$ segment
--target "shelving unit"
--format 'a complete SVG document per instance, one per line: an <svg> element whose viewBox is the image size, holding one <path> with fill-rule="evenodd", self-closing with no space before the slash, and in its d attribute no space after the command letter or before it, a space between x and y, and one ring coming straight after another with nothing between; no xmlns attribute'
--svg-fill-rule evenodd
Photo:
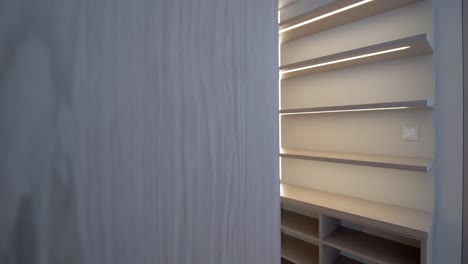
<svg viewBox="0 0 468 264"><path fill-rule="evenodd" d="M418 210L324 192L311 190L281 183L281 197L283 205L303 211L312 211L320 215L319 220L282 209L282 257L294 263L318 263L311 260L321 257L321 264L342 263L361 263L358 261L341 255L341 252L345 252L364 260L374 263L425 263L427 251L428 237L432 227L432 213ZM379 236L341 226L341 221L348 221L364 227L371 227L392 234L393 240ZM414 241L408 246L408 240ZM316 244L320 245L320 250L317 249Z"/></svg>
<svg viewBox="0 0 468 264"><path fill-rule="evenodd" d="M280 32L280 42L284 43L316 33L330 29L359 20L421 1L422 0L391 0L393 1L383 0L366 1L358 0L338 0L329 4L283 22L279 24ZM288 30L287 29L299 24L312 20L312 22L299 27ZM348 8L351 6L356 6L352 8Z"/></svg>
<svg viewBox="0 0 468 264"><path fill-rule="evenodd" d="M281 192L282 214L281 219L283 263L310 263L335 264L380 263L425 264L430 263L433 216L431 212L409 208L296 186L281 182ZM323 54L323 56L280 66L281 80L375 63L432 54L433 50L425 34L419 32L428 32L424 26L422 31L413 29L415 35L333 54ZM279 24L280 43L284 43L408 5L424 0L337 0ZM299 149L280 146L280 156L284 158L309 160L393 169L385 172L389 174L413 175L402 170L426 173L432 169L433 157L410 157ZM377 97L371 89L358 89L372 92L362 100L371 103L283 109L279 110L280 120L288 120L288 115L320 114L348 112L403 110L431 110L434 106L432 98L433 94L424 89L424 86L407 96L379 90ZM287 85L298 85L300 89L291 89L292 92L303 93L303 84L310 80L305 78L283 82L283 87ZM320 117L338 122L346 118L358 117L354 115L333 115ZM421 100L403 101L392 101L385 98L422 98ZM422 113L427 118L427 113L414 111L407 120L414 120ZM416 8L428 13L428 5L422 4ZM313 96L320 96L321 89L327 89L326 85L315 90ZM411 146L419 147L424 142L410 142ZM330 74L321 79L321 83L336 75ZM430 121L424 120L420 122L427 128ZM334 87L339 87L334 80L332 91L339 90ZM294 122L287 125L301 126L300 122ZM323 43L318 43L319 48L326 48ZM363 102L358 98L351 98L355 102ZM414 92L423 92L419 96L415 97ZM385 16L385 22L387 27L389 17ZM404 90L399 87L395 90L401 93ZM329 96L332 92L327 90L324 95ZM389 89L395 87L385 82ZM387 73L383 71L372 71L381 74ZM340 42L342 38L330 38ZM346 91L343 96L353 94ZM347 173L345 169L336 171ZM282 180L287 180L285 172ZM293 56L301 55L294 51ZM353 83L350 88L360 84ZM349 74L355 74L360 71L354 71ZM431 151L419 151L424 154ZM298 116L296 121L303 121ZM307 97L313 93L306 92ZM361 169L349 166L350 169ZM359 36L351 40L359 40ZM407 121L401 117L402 123ZM362 23L357 26L361 29Z"/></svg>
<svg viewBox="0 0 468 264"><path fill-rule="evenodd" d="M286 79L311 74L368 64L417 56L430 54L433 52L425 34L423 34L414 36L391 41L352 50L299 62L282 66L280 68L281 79Z"/></svg>
<svg viewBox="0 0 468 264"><path fill-rule="evenodd" d="M432 227L433 214L430 212L382 203L325 192L314 190L282 183L280 184L281 204L287 205L308 211L312 211L324 214L348 221L383 230L388 230L395 233L402 234L415 239L423 240L427 239Z"/></svg>
<svg viewBox="0 0 468 264"><path fill-rule="evenodd" d="M424 158L404 157L394 156L376 155L353 153L339 152L316 151L299 149L283 148L281 150L280 156L286 158L290 158L310 160L329 162L348 164L355 165L377 167L395 169L427 172L431 170L432 166L432 158Z"/></svg>
<svg viewBox="0 0 468 264"><path fill-rule="evenodd" d="M337 106L315 107L308 108L286 109L280 110L280 113L284 115L295 114L308 114L331 113L342 112L365 111L392 110L409 109L428 109L433 108L433 100L417 100L415 101L386 102L380 103L367 104L345 105Z"/></svg>

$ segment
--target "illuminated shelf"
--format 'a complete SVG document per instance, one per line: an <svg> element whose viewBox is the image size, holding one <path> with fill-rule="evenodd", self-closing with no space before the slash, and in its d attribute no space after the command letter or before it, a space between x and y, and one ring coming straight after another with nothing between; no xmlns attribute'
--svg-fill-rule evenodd
<svg viewBox="0 0 468 264"><path fill-rule="evenodd" d="M283 148L281 150L280 156L286 158L290 158L310 160L329 162L366 166L396 169L427 172L432 168L432 159L428 158L419 158L395 156L376 155L342 152L337 152L317 151L297 149Z"/></svg>
<svg viewBox="0 0 468 264"><path fill-rule="evenodd" d="M371 1L365 0L339 0L313 10L305 14L295 17L283 22L279 24L280 34L280 41L283 43L326 30L369 17L411 4L421 1L422 0L375 0ZM302 23L304 25L297 27L296 26ZM304 24L308 21L314 21L310 23Z"/></svg>
<svg viewBox="0 0 468 264"><path fill-rule="evenodd" d="M300 62L286 65L280 67L281 80L305 75L334 70L373 63L423 55L432 53L432 49L425 34L420 35L414 36L378 44L339 53Z"/></svg>
<svg viewBox="0 0 468 264"><path fill-rule="evenodd" d="M318 245L318 236L319 230L318 232L319 227L318 220L316 219L286 210L282 210L281 217L281 225L282 233L287 235L292 236L310 243Z"/></svg>
<svg viewBox="0 0 468 264"><path fill-rule="evenodd" d="M319 252L318 246L313 245L299 239L287 235L281 234L281 257L296 264L319 264Z"/></svg>
<svg viewBox="0 0 468 264"><path fill-rule="evenodd" d="M433 102L430 100L419 100L415 101L388 102L384 103L365 104L351 105L333 106L321 107L305 108L293 109L286 109L280 110L280 113L285 115L290 114L304 114L325 113L346 112L365 111L386 110L409 109L427 109L433 107Z"/></svg>
<svg viewBox="0 0 468 264"><path fill-rule="evenodd" d="M313 190L284 183L280 183L280 189L281 201L283 205L299 208L310 211L312 210L318 213L340 218L340 219L399 234L423 240L427 239L432 227L433 214L430 212L393 205L357 198L326 192Z"/></svg>
<svg viewBox="0 0 468 264"><path fill-rule="evenodd" d="M377 263L388 263L413 264L411 263L420 264L420 249L368 234L343 227L340 227L324 239L322 243L336 249L348 252L369 261Z"/></svg>

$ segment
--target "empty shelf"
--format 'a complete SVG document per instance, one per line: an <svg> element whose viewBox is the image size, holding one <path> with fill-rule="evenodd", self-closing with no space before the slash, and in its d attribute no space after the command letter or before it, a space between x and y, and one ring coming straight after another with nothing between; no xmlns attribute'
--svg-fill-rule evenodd
<svg viewBox="0 0 468 264"><path fill-rule="evenodd" d="M316 219L286 210L282 210L281 219L281 228L283 233L303 240L314 244L318 244L318 220Z"/></svg>
<svg viewBox="0 0 468 264"><path fill-rule="evenodd" d="M427 172L431 169L432 163L432 159L428 158L415 158L411 157L389 156L381 155L361 154L357 153L337 152L315 151L298 149L282 148L281 151L280 156L286 158L291 158L311 160L340 163L365 166L377 167L406 170Z"/></svg>
<svg viewBox="0 0 468 264"><path fill-rule="evenodd" d="M315 9L305 14L301 15L280 23L280 42L283 43L309 35L333 28L382 13L417 2L422 0L394 0L390 1L386 0L375 0L371 1L361 0L338 0L326 5Z"/></svg>
<svg viewBox="0 0 468 264"><path fill-rule="evenodd" d="M345 256L340 255L333 263L334 264L362 264L362 262L355 260Z"/></svg>
<svg viewBox="0 0 468 264"><path fill-rule="evenodd" d="M432 54L432 49L427 40L426 34L419 35L410 37L387 42L356 49L339 53L313 59L286 65L280 67L281 79L285 79L310 74L334 70L361 65L404 58L428 54Z"/></svg>
<svg viewBox="0 0 468 264"><path fill-rule="evenodd" d="M432 226L433 213L429 212L382 203L325 192L308 189L287 184L281 183L280 193L282 203L288 205L309 210L315 210L323 214L338 217L341 219L376 228L387 230L419 239L427 239Z"/></svg>
<svg viewBox="0 0 468 264"><path fill-rule="evenodd" d="M308 243L296 238L282 234L281 239L282 246L281 247L281 252L282 258L297 264L315 264L319 262L318 251L318 247L314 245Z"/></svg>
<svg viewBox="0 0 468 264"><path fill-rule="evenodd" d="M409 109L427 109L433 107L433 102L430 100L419 100L415 101L386 102L382 103L366 104L348 105L336 106L318 107L306 108L290 109L286 109L280 110L280 113L285 115L294 114L302 114L329 113L344 112L365 111L386 110Z"/></svg>
<svg viewBox="0 0 468 264"><path fill-rule="evenodd" d="M340 227L322 241L323 243L334 248L345 251L373 262L380 263L397 263L401 264L420 263L420 249L418 248L409 246L368 234L343 227Z"/></svg>

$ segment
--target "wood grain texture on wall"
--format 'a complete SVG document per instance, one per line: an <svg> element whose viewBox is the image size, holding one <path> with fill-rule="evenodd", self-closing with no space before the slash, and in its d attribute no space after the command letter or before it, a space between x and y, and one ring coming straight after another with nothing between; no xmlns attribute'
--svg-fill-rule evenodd
<svg viewBox="0 0 468 264"><path fill-rule="evenodd" d="M169 1L139 0L75 0L53 1L6 0L0 4L0 263L70 263L175 263L280 263L277 96L277 0L173 0Z"/></svg>

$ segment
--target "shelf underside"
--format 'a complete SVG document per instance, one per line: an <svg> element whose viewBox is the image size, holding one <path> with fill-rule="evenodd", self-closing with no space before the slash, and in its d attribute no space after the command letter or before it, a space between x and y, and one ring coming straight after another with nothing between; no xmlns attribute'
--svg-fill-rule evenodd
<svg viewBox="0 0 468 264"><path fill-rule="evenodd" d="M432 164L432 159L428 158L418 158L394 156L377 155L341 152L336 152L318 151L297 149L283 148L281 150L280 156L284 158L290 158L310 160L329 162L340 163L355 165L376 167L405 170L426 172L430 171Z"/></svg>
<svg viewBox="0 0 468 264"><path fill-rule="evenodd" d="M286 79L311 74L329 71L356 66L379 62L399 59L428 54L432 54L432 49L427 39L426 33L414 36L382 43L365 47L326 56L286 65L280 67L281 79ZM298 70L298 69L305 68L307 69Z"/></svg>
<svg viewBox="0 0 468 264"><path fill-rule="evenodd" d="M318 247L296 238L282 234L281 237L281 257L296 264L318 264L319 256L318 258L319 251Z"/></svg>
<svg viewBox="0 0 468 264"><path fill-rule="evenodd" d="M375 0L333 15L320 19L308 24L280 33L280 42L284 43L309 35L323 31L356 21L382 13L411 4L421 1L421 0ZM340 9L362 2L362 0L339 0L323 6L301 15L280 23L280 31L308 20L315 19Z"/></svg>
<svg viewBox="0 0 468 264"><path fill-rule="evenodd" d="M433 107L433 104L431 100L418 100L414 101L385 102L381 103L366 104L346 105L338 106L316 107L307 108L287 109L280 110L280 114L301 114L324 113L342 112L353 111L364 111L381 110L404 109L428 109Z"/></svg>
<svg viewBox="0 0 468 264"><path fill-rule="evenodd" d="M283 233L303 240L313 244L318 244L318 236L319 230L318 232L319 227L318 220L316 219L286 210L282 210L281 217L281 228Z"/></svg>
<svg viewBox="0 0 468 264"><path fill-rule="evenodd" d="M334 264L362 264L362 262L357 261L348 257L340 255L333 263Z"/></svg>
<svg viewBox="0 0 468 264"><path fill-rule="evenodd" d="M323 243L334 248L345 251L373 262L382 263L394 263L405 264L420 263L420 249L371 235L343 227L340 227L322 241Z"/></svg>
<svg viewBox="0 0 468 264"><path fill-rule="evenodd" d="M287 184L281 183L280 191L282 204L306 210L314 210L320 213L337 217L344 220L380 229L386 230L418 239L426 239L431 229L432 225L433 214L429 212L362 199L336 194L308 189Z"/></svg>

